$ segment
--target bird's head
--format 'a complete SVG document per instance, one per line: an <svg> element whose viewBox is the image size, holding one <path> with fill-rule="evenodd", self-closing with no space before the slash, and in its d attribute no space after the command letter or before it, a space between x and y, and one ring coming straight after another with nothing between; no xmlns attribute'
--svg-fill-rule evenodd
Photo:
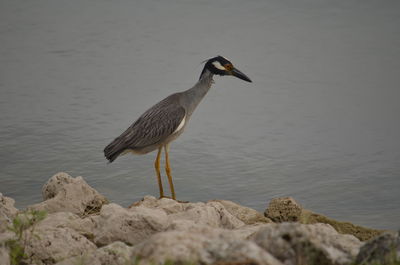
<svg viewBox="0 0 400 265"><path fill-rule="evenodd" d="M225 58L221 56L217 56L215 57L207 60L203 70L201 74L200 79L206 69L212 73L212 74L224 76L225 75L229 75L234 76L248 82L252 82L246 75L234 67L233 65L230 61Z"/></svg>

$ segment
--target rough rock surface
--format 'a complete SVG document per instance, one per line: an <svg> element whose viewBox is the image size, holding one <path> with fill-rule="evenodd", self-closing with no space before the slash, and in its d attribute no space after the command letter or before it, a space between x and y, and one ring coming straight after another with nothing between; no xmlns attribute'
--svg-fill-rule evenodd
<svg viewBox="0 0 400 265"><path fill-rule="evenodd" d="M268 207L265 211L264 215L269 218L275 222L299 222L303 224L310 224L323 223L331 225L335 230L342 234L351 234L363 241L368 240L381 234L384 231L364 227L360 226L347 222L343 222L332 219L320 214L315 213L306 209L302 208L300 204L296 202L293 198L289 197L284 197L282 198L276 198L271 200Z"/></svg>
<svg viewBox="0 0 400 265"><path fill-rule="evenodd" d="M103 205L107 203L107 199L86 183L81 176L74 178L67 174L62 172L60 172L51 177L47 183L43 187L42 194L45 201L41 203L33 205L30 208L37 210L44 210L50 213L62 211L67 211L82 216L88 215L99 211Z"/></svg>
<svg viewBox="0 0 400 265"><path fill-rule="evenodd" d="M155 233L165 230L168 224L168 218L164 211L157 209L152 209L138 206L130 209L126 209L116 204L113 203L103 206L99 216L93 216L93 220L96 224L96 229L94 229L94 241L97 245L102 246L109 244L115 241L121 241L133 245L137 244Z"/></svg>
<svg viewBox="0 0 400 265"><path fill-rule="evenodd" d="M0 194L0 233L6 231L8 226L12 223L12 219L15 217L18 212L18 211L14 206L15 201L11 198L4 196L1 192Z"/></svg>
<svg viewBox="0 0 400 265"><path fill-rule="evenodd" d="M258 223L272 223L271 219L268 218L264 216L259 212L253 209L246 207L240 205L230 201L224 200L214 200L214 201L219 203L231 214L247 225L250 225Z"/></svg>
<svg viewBox="0 0 400 265"><path fill-rule="evenodd" d="M212 201L205 203L201 202L191 203L186 202L182 203L166 198L158 200L154 197L150 196L146 196L143 200L130 206L130 209L134 209L137 207L144 207L152 209L159 209L165 212L168 216L169 223L175 220L184 220L193 221L195 224L206 225L213 227L225 228L230 229L237 228L245 225L245 223L234 215L219 201ZM254 218L254 209L252 215L248 218ZM243 210L241 209L246 208L242 206L237 208ZM239 210L237 215L240 215Z"/></svg>
<svg viewBox="0 0 400 265"><path fill-rule="evenodd" d="M0 243L0 265L9 265L10 263L10 256L9 258L8 248L7 250L4 245L3 247Z"/></svg>
<svg viewBox="0 0 400 265"><path fill-rule="evenodd" d="M67 228L71 229L75 231L86 238L93 239L94 235L93 235L96 224L93 219L93 217L81 218L77 215L69 212L57 212L48 214L46 218L37 225L40 229L41 227L45 228L47 227L62 228Z"/></svg>
<svg viewBox="0 0 400 265"><path fill-rule="evenodd" d="M362 243L358 239L351 235L342 235L337 233L337 231L330 226L325 224L306 225L297 223L284 223L280 224L271 224L262 228L250 238L260 246L284 263L288 265L305 264L311 265L330 264L349 264L355 258Z"/></svg>
<svg viewBox="0 0 400 265"><path fill-rule="evenodd" d="M306 224L324 223L330 225L337 230L340 234L351 234L353 235L362 241L365 241L375 237L383 233L382 230L373 229L360 226L353 224L349 222L343 222L332 219L320 214L314 213L308 210L303 209L301 218L300 222Z"/></svg>
<svg viewBox="0 0 400 265"><path fill-rule="evenodd" d="M252 242L245 240L239 240L227 230L208 227L204 227L201 229L197 229L186 231L172 231L164 232L154 235L144 242L133 247L133 255L145 260L156 263L161 263L166 260L172 260L176 262L191 262L197 264L211 264L223 261L226 262L251 262L254 264L260 264L283 265L278 260Z"/></svg>
<svg viewBox="0 0 400 265"><path fill-rule="evenodd" d="M268 218L275 222L294 222L299 221L302 211L301 205L296 202L293 198L289 197L285 197L281 198L275 198L270 201L269 205L264 214Z"/></svg>
<svg viewBox="0 0 400 265"><path fill-rule="evenodd" d="M97 250L86 253L81 256L77 256L66 259L55 264L59 265L81 264L90 265L120 265L135 264L134 262L135 258L131 257L132 255L132 248L122 242L117 241L105 246L97 249Z"/></svg>
<svg viewBox="0 0 400 265"><path fill-rule="evenodd" d="M73 229L62 225L58 226L49 226L53 221L48 221L46 219L36 224L33 231L29 229L24 232L24 240L26 243L25 252L31 261L35 264L53 264L56 262L75 255L82 255L88 251L95 250L96 248L95 244L90 241L85 237Z"/></svg>
<svg viewBox="0 0 400 265"><path fill-rule="evenodd" d="M134 203L130 206L128 207L131 208L141 206L149 208L161 209L161 210L165 211L165 213L169 215L170 214L181 212L188 208L193 203L181 203L177 201L166 198L164 198L158 199L152 196L145 196L142 200Z"/></svg>
<svg viewBox="0 0 400 265"><path fill-rule="evenodd" d="M356 259L356 264L361 264L365 265L370 264L391 264L395 259L400 260L400 239L399 232L395 233L386 233L379 236L369 241L361 247L360 251Z"/></svg>
<svg viewBox="0 0 400 265"><path fill-rule="evenodd" d="M303 209L291 198L280 198L272 200L266 212L267 218L255 210L224 200L215 200L207 202L185 203L166 198L160 199L150 196L125 208L113 203L106 204L107 200L84 181L81 177L73 178L65 173L57 173L43 187L44 202L28 207L38 210L48 211L47 217L26 230L20 243L25 249L28 264L62 265L73 264L98 265L108 265L137 264L136 258L141 258L139 264L161 264L169 260L173 262L188 262L192 264L203 264L224 265L231 264L290 265L294 264L321 265L327 264L344 265L351 264L356 257L362 243L350 233L363 240L372 236L378 230L363 228L347 223L339 222ZM9 263L9 248L4 244L7 240L16 238L14 232L4 230L19 211L13 206L15 201L0 194L0 265ZM386 235L369 242L363 247L357 259L368 264L386 256L389 246L398 244L398 236Z"/></svg>
<svg viewBox="0 0 400 265"><path fill-rule="evenodd" d="M197 224L206 225L213 227L217 227L231 229L240 227L245 224L231 214L220 204L216 202L205 203L192 203L188 205L184 211L172 214L168 216L170 220L191 220Z"/></svg>

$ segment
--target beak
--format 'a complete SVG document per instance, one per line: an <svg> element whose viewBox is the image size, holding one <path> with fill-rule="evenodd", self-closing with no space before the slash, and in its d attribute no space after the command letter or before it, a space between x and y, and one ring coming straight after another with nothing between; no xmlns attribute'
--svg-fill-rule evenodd
<svg viewBox="0 0 400 265"><path fill-rule="evenodd" d="M246 75L237 69L235 68L234 67L231 71L231 74L236 77L243 80L248 82L252 82Z"/></svg>

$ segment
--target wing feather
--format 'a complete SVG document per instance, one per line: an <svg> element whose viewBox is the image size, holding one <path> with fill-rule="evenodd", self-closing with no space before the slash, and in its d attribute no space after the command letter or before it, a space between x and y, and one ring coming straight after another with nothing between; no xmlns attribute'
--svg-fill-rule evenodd
<svg viewBox="0 0 400 265"><path fill-rule="evenodd" d="M174 133L186 115L186 111L179 103L178 96L177 94L173 94L156 104L145 112L124 132L112 142L104 149L105 156L111 161L115 160L116 157L126 149L138 149L157 144L162 142Z"/></svg>
<svg viewBox="0 0 400 265"><path fill-rule="evenodd" d="M143 114L122 136L126 135L125 142L130 148L139 148L156 144L163 141L175 131L178 127L185 115L185 110L182 106L174 104L169 104L169 102L159 102L161 103L154 106Z"/></svg>

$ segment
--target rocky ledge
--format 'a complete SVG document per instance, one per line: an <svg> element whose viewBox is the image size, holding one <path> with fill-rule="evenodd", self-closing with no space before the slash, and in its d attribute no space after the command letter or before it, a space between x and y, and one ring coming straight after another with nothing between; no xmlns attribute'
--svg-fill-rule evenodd
<svg viewBox="0 0 400 265"><path fill-rule="evenodd" d="M206 202L180 202L165 198L161 199L148 196L126 208L114 203L109 203L106 198L88 185L81 176L74 178L65 173L58 173L49 179L42 189L44 202L29 206L27 210L19 211L14 206L14 200L0 194L0 264L55 264L59 265L76 264L94 265L101 264L218 264L303 265L378 264L389 264L400 257L400 241L398 233L375 230L344 222L340 222L304 209L292 198L276 198L271 201L264 214L257 211L226 200L214 200Z"/></svg>

